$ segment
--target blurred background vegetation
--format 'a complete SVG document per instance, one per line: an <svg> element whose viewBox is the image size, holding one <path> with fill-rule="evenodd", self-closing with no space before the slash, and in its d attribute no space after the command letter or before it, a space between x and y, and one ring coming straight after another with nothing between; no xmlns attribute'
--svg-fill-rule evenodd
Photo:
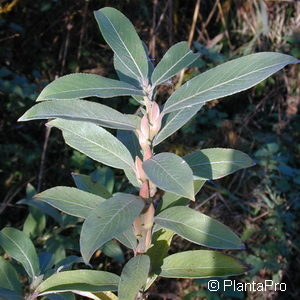
<svg viewBox="0 0 300 300"><path fill-rule="evenodd" d="M160 89L159 101L162 105L170 93L186 80L214 66L233 58L260 51L275 51L300 57L300 1L260 0L151 0L115 1L93 0L9 0L0 0L0 93L1 97L0 114L0 227L11 226L27 231L38 247L54 253L58 261L71 254L78 254L78 227L74 219L47 217L34 207L16 204L21 198L31 198L33 186L39 191L58 185L74 186L71 172L89 174L114 191L131 189L119 170L113 174L107 169L66 146L58 131L47 131L43 122L17 123L17 119L33 104L38 94L45 85L59 76L74 72L88 72L116 78L112 62L112 52L102 39L93 16L93 11L106 6L112 6L122 11L134 23L140 36L148 45L151 57L156 64L169 47L179 41L188 40L193 50L201 54L199 61ZM149 299L300 299L299 285L300 279L299 267L300 241L299 237L300 201L300 118L298 111L300 100L300 83L299 66L292 65L249 91L209 103L196 117L160 146L160 150L168 149L180 155L205 147L231 147L248 153L256 162L256 166L214 182L208 182L199 194L195 207L227 224L241 236L247 245L247 250L235 254L252 266L251 272L237 280L261 282L267 279L287 283L286 293L268 292L244 292L209 293L204 280L161 280L149 291ZM94 257L94 266L118 272L125 255L120 248L113 247ZM133 101L122 98L111 100L110 105L125 112L134 112L137 108ZM176 237L171 252L197 247Z"/></svg>

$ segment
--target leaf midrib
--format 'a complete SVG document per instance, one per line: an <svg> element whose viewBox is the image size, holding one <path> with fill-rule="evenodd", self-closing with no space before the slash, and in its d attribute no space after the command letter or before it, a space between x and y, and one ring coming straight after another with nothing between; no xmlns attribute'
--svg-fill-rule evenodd
<svg viewBox="0 0 300 300"><path fill-rule="evenodd" d="M75 118L78 120L84 121L91 122L91 121L96 123L101 124L105 127L108 127L109 123L113 125L123 125L123 126L127 128L131 128L133 130L137 128L131 123L121 122L120 122L110 119L99 119L96 117L88 117L77 115L79 116L69 115L65 114L67 113L50 113L48 114L39 114L29 118L65 118ZM104 122L104 126L103 124Z"/></svg>
<svg viewBox="0 0 300 300"><path fill-rule="evenodd" d="M189 164L190 167L202 166L206 165L223 164L227 164L229 163L235 165L243 164L244 162L245 161L240 161L234 160L236 161L231 161L227 160L229 161L215 161L204 163Z"/></svg>
<svg viewBox="0 0 300 300"><path fill-rule="evenodd" d="M117 31L115 27L108 17L104 14L103 14L104 16L111 25L113 28L116 34L123 45L127 53L128 53L137 69L141 77L141 79L144 77L140 69L132 55L127 47L127 46L122 39Z"/></svg>
<svg viewBox="0 0 300 300"><path fill-rule="evenodd" d="M102 90L126 90L140 92L142 93L142 91L138 89L122 87L105 87L103 88L84 88L71 90L65 91L52 92L52 93L47 95L45 98L43 97L42 99L48 99L48 97L55 97L55 95L59 95L69 93L82 91L86 91L95 90L95 91Z"/></svg>
<svg viewBox="0 0 300 300"><path fill-rule="evenodd" d="M213 86L207 89L190 96L182 99L170 105L166 110L169 111L172 107L176 106L180 103L184 102L190 99L198 96L213 89L229 83L233 81L238 80L244 77L253 74L251 73L259 72L265 69L272 68L275 66L283 65L287 65L289 63L287 62L285 63L279 63L269 66L259 69L254 70L250 72L234 78L229 80ZM232 92L230 93L223 96L222 97L226 96L226 95L230 95L237 92ZM200 103L198 103L190 105L193 106L198 104ZM242 91L243 89L239 90L236 91ZM263 78L261 81L264 80Z"/></svg>
<svg viewBox="0 0 300 300"><path fill-rule="evenodd" d="M171 70L172 68L176 68L174 67L179 64L187 55L193 53L190 49L184 56L183 56L174 64L165 72L153 83L153 86L156 86L157 85L157 81L158 83L165 75L166 74L172 71Z"/></svg>
<svg viewBox="0 0 300 300"><path fill-rule="evenodd" d="M210 233L204 232L204 231L187 224L182 222L173 220L174 219L169 219L157 216L155 219L159 219L163 221L172 222L176 224L178 224L192 229L193 230L200 232L203 234L210 236L225 242L228 242L233 245L237 245L236 244L230 241L223 239L220 237L216 235ZM170 230L172 230L171 227Z"/></svg>
<svg viewBox="0 0 300 300"><path fill-rule="evenodd" d="M35 272L32 264L31 263L31 262L24 251L23 250L17 243L2 231L1 233L9 239L13 244L17 246L17 247L21 252L25 258L28 262L32 273L32 277L36 276L35 275Z"/></svg>
<svg viewBox="0 0 300 300"><path fill-rule="evenodd" d="M166 172L165 173L171 177L175 182L177 184L182 188L184 192L186 192L186 188L185 190L184 186L180 185L182 184L176 180L177 179L173 177L171 173L170 173L160 164L155 160L153 159L149 159L156 164L162 169L164 169L162 170ZM187 195L183 195L181 196L185 196Z"/></svg>
<svg viewBox="0 0 300 300"><path fill-rule="evenodd" d="M110 226L111 222L115 219L118 214L127 207L131 205L131 203L135 201L137 199L133 198L128 202L125 202L123 206L122 206L118 209L116 211L111 217L109 221L105 223L101 230L97 235L95 240L97 245L97 241L99 237L105 230L107 226ZM115 232L114 235L118 234L118 232ZM95 246L95 243L94 244Z"/></svg>
<svg viewBox="0 0 300 300"><path fill-rule="evenodd" d="M70 134L73 134L84 140L88 141L93 144L94 144L99 147L103 149L107 152L109 152L112 156L116 157L126 164L127 165L132 169L134 170L134 166L131 165L125 160L121 157L114 153L108 150L103 146L102 146L99 144L87 138L82 136L83 135L78 134L75 132L69 129L68 129L61 127L62 128L64 129L62 130L67 130L67 131L72 133ZM125 149L127 150L126 147ZM130 156L131 158L131 155Z"/></svg>
<svg viewBox="0 0 300 300"><path fill-rule="evenodd" d="M42 196L40 197L36 197L36 198L41 200L42 201L47 202L46 199L48 200L49 198L50 202L52 200L56 201L54 200L59 200L61 202L69 203L74 205L77 206L85 208L91 209L91 210L95 208L96 207L92 207L85 205L77 203L79 202L74 202L57 198L46 196L42 197ZM98 204L102 203L104 202L100 202ZM44 199L46 200L43 200Z"/></svg>

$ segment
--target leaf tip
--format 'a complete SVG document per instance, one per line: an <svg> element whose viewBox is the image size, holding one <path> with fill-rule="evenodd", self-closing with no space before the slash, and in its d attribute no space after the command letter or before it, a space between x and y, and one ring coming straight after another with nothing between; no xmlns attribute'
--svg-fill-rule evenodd
<svg viewBox="0 0 300 300"><path fill-rule="evenodd" d="M239 248L241 250L246 250L246 245L243 243L242 242Z"/></svg>

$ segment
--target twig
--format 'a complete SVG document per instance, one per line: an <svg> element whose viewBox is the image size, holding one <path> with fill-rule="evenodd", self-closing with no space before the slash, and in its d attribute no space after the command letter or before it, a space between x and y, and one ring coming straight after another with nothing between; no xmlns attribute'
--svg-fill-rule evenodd
<svg viewBox="0 0 300 300"><path fill-rule="evenodd" d="M150 30L150 37L151 35L149 46L149 51L151 55L152 58L155 58L156 50L155 52L156 44L155 30L156 26L156 15L158 0L154 0L153 3L153 9L152 22L152 26Z"/></svg>
<svg viewBox="0 0 300 300"><path fill-rule="evenodd" d="M7 193L4 199L0 205L0 216L8 206L11 206L10 203L13 199L28 183L33 181L36 177L35 175L34 177L32 177L28 180L27 181L20 184L14 191L10 192Z"/></svg>
<svg viewBox="0 0 300 300"><path fill-rule="evenodd" d="M169 38L169 45L170 47L173 43L173 0L169 0L169 4L168 17L168 26L169 30L168 34Z"/></svg>
<svg viewBox="0 0 300 300"><path fill-rule="evenodd" d="M81 55L83 40L86 24L86 19L88 10L89 0L86 0L85 3L84 11L83 16L82 24L80 32L79 41L79 43L77 55L77 62L79 62ZM76 72L80 71L79 70L79 65L77 65Z"/></svg>
<svg viewBox="0 0 300 300"><path fill-rule="evenodd" d="M158 22L155 28L154 33L155 34L158 30L164 18L166 12L169 5L170 1L168 1L165 6L162 13L161 14Z"/></svg>
<svg viewBox="0 0 300 300"><path fill-rule="evenodd" d="M214 5L211 11L210 12L210 13L205 22L203 25L203 28L206 28L210 22L212 18L212 17L214 14L217 7L217 1L215 1Z"/></svg>
<svg viewBox="0 0 300 300"><path fill-rule="evenodd" d="M188 44L190 48L194 35L195 29L195 28L197 20L200 10L200 0L196 0L196 2L194 10L193 19L192 23L191 28L188 39ZM183 80L185 69L183 69L180 73L177 85L176 84L177 89L180 85L181 86Z"/></svg>
<svg viewBox="0 0 300 300"><path fill-rule="evenodd" d="M228 44L231 50L232 48L233 50L233 47L231 43L229 33L227 27L226 21L223 13L222 7L220 3L220 0L217 0L217 5L221 19L221 21L224 27L225 33L226 36L228 40Z"/></svg>
<svg viewBox="0 0 300 300"><path fill-rule="evenodd" d="M43 146L43 150L41 160L40 168L38 178L38 183L37 192L40 192L44 176L44 171L46 155L47 148L50 134L51 130L51 127L46 127L45 137Z"/></svg>

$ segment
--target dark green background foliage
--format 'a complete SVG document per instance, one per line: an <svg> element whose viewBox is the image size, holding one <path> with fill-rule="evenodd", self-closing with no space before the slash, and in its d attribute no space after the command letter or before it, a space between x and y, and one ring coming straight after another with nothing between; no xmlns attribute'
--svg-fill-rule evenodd
<svg viewBox="0 0 300 300"><path fill-rule="evenodd" d="M88 174L101 166L65 145L57 130L52 130L48 140L44 122L16 123L17 119L30 107L43 87L58 76L78 71L98 74L116 79L112 62L112 53L102 39L92 15L93 11L105 6L112 6L123 12L134 24L140 36L150 48L151 57L156 65L165 51L174 43L189 39L196 1L104 1L88 0L72 1L46 0L35 1L21 0L10 7L11 1L3 1L0 17L0 92L1 98L0 115L0 156L0 226L15 226L21 229L28 214L28 206L15 204L19 200L25 197L25 189L28 182L40 190L59 185L73 186L71 172ZM170 292L180 298L206 297L210 299L252 299L299 298L299 254L300 244L297 236L300 214L300 120L298 109L300 96L299 83L299 66L293 65L250 90L231 97L223 102L213 101L177 133L160 145L160 150L169 149L173 152L182 155L197 149L211 147L231 147L248 153L257 163L256 167L245 170L221 180L207 183L199 195L196 204L204 212L227 224L241 235L248 249L238 254L243 260L252 265L253 269L241 281L257 281L269 279L288 283L288 291L284 294L269 293L256 294L252 293L244 294L238 293L222 295L208 293L205 282L160 280L156 286L150 290L150 298L157 299ZM291 2L210 0L201 2L192 43L193 51L201 53L201 59L184 73L183 81L211 67L232 58L259 51L275 51L293 55L300 59L300 33L296 18L300 11L300 4ZM32 217L40 224L31 234L36 246L55 252L57 263L64 253L77 254L78 229L72 218L48 219L46 226L41 213L31 208ZM128 191L130 187L119 170L115 175L115 183L107 168L102 168L92 174L112 191ZM113 247L106 250L106 255L114 257L112 261L105 256L99 257L95 264L117 272L125 256ZM134 112L137 108L134 102L119 98L111 101L109 105L124 112ZM178 77L161 88L159 102L163 103L177 83ZM176 237L175 246L181 250L194 247ZM41 168L42 153L46 156ZM62 229L56 228L58 222L63 225ZM45 144L48 151L42 150Z"/></svg>

